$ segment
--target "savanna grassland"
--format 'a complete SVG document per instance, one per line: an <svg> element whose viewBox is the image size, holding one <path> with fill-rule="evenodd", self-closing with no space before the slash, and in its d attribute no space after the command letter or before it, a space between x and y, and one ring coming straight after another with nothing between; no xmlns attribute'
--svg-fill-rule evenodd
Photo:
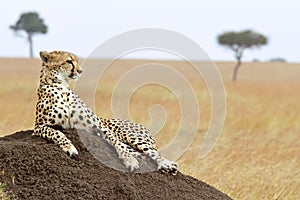
<svg viewBox="0 0 300 200"><path fill-rule="evenodd" d="M241 67L237 83L231 80L232 71L234 63L217 62L216 64L224 81L227 99L226 114L226 120L221 134L213 150L204 159L198 159L199 153L205 134L209 127L211 115L211 105L210 96L204 81L188 63L177 61L151 61L151 63L160 63L174 69L187 79L199 102L200 116L200 122L197 133L192 144L178 160L182 172L195 177L215 187L235 199L300 199L300 195L298 191L300 187L300 162L299 158L300 146L300 64L270 63L246 63ZM33 129L36 97L36 92L38 85L40 63L38 59L1 58L0 63L0 136L11 134L19 130ZM177 98L177 94L161 85L153 83L136 89L129 98L120 107L128 101L128 106L132 120L146 125L150 124L149 110L152 105L159 104L165 109L166 119L161 115L154 115L157 123L162 117L165 122L163 129L155 136L159 148L163 147L170 142L180 127L181 113L180 102ZM100 116L109 118L114 116L111 106L112 93L113 89L122 78L122 74L127 74L134 68L146 63L146 61L128 60L120 60L115 62L106 70L95 89L95 112ZM176 76L166 73L166 79L172 86L177 83ZM129 89L138 83L132 80L121 84ZM145 74L134 78L142 81L146 76L155 77L155 74ZM83 83L88 81L89 72L82 76ZM118 93L114 98L119 100L123 98L122 93ZM85 90L80 90L84 100Z"/></svg>

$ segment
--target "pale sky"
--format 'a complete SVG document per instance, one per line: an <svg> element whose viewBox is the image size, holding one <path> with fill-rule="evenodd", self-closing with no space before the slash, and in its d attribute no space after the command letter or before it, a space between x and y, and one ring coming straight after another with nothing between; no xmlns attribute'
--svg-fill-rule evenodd
<svg viewBox="0 0 300 200"><path fill-rule="evenodd" d="M38 35L34 37L34 53L37 57L39 50L66 50L74 53L81 57L87 57L91 52L105 41L118 34L140 28L160 28L175 31L184 35L193 40L203 48L212 60L234 60L233 53L217 44L216 36L225 31L240 31L246 29L250 29L263 34L269 38L269 44L258 49L247 50L244 55L244 60L252 61L254 58L263 61L278 57L284 58L291 62L300 62L300 53L299 49L300 43L300 16L299 12L300 6L299 0L286 0L282 1L276 0L251 0L246 1L236 0L209 0L205 1L199 0L155 0L147 1L143 0L107 1L78 1L74 0L70 1L56 0L47 1L33 0L19 1L15 0L5 1L1 0L0 5L1 10L0 15L0 57L28 57L28 43L22 38L16 36L8 27L16 22L21 13L32 11L38 12L49 29L47 35ZM155 59L160 54L148 52L147 56ZM169 55L163 55L167 60ZM144 55L138 55L141 59Z"/></svg>

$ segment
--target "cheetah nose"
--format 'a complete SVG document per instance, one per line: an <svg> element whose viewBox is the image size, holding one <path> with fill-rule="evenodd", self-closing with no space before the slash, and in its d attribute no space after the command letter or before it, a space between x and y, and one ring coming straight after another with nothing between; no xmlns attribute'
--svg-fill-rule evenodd
<svg viewBox="0 0 300 200"><path fill-rule="evenodd" d="M76 71L80 74L84 71L82 70L81 70Z"/></svg>

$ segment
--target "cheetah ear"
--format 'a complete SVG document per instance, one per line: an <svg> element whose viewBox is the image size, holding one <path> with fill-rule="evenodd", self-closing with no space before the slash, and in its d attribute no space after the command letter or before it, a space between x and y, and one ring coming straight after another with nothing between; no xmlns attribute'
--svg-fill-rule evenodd
<svg viewBox="0 0 300 200"><path fill-rule="evenodd" d="M50 57L48 52L46 51L40 51L39 54L40 54L40 58L45 62L47 63L48 62Z"/></svg>

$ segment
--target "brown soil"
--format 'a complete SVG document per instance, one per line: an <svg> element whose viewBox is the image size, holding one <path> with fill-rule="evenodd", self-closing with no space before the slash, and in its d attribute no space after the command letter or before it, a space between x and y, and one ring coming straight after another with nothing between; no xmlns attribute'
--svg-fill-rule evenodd
<svg viewBox="0 0 300 200"><path fill-rule="evenodd" d="M31 136L32 130L16 132L15 134L0 138L0 183L6 184L6 191L12 199L49 199L53 200L58 199L163 199L219 199L226 200L231 198L209 185L184 174L180 173L176 176L168 174L163 174L155 171L143 173L133 173L125 172L120 163L114 150L105 141L97 139L98 143L93 136L84 137L84 143L87 144L87 141L92 141L88 147L82 143L82 137L79 137L76 130L69 130L63 131L73 143L79 151L79 157L73 159L69 157L56 145L38 137ZM153 163L140 159L142 170L150 170L156 167ZM107 166L113 164L117 170ZM87 149L94 150L92 154ZM96 154L100 156L95 159ZM92 147L97 147L99 151Z"/></svg>

